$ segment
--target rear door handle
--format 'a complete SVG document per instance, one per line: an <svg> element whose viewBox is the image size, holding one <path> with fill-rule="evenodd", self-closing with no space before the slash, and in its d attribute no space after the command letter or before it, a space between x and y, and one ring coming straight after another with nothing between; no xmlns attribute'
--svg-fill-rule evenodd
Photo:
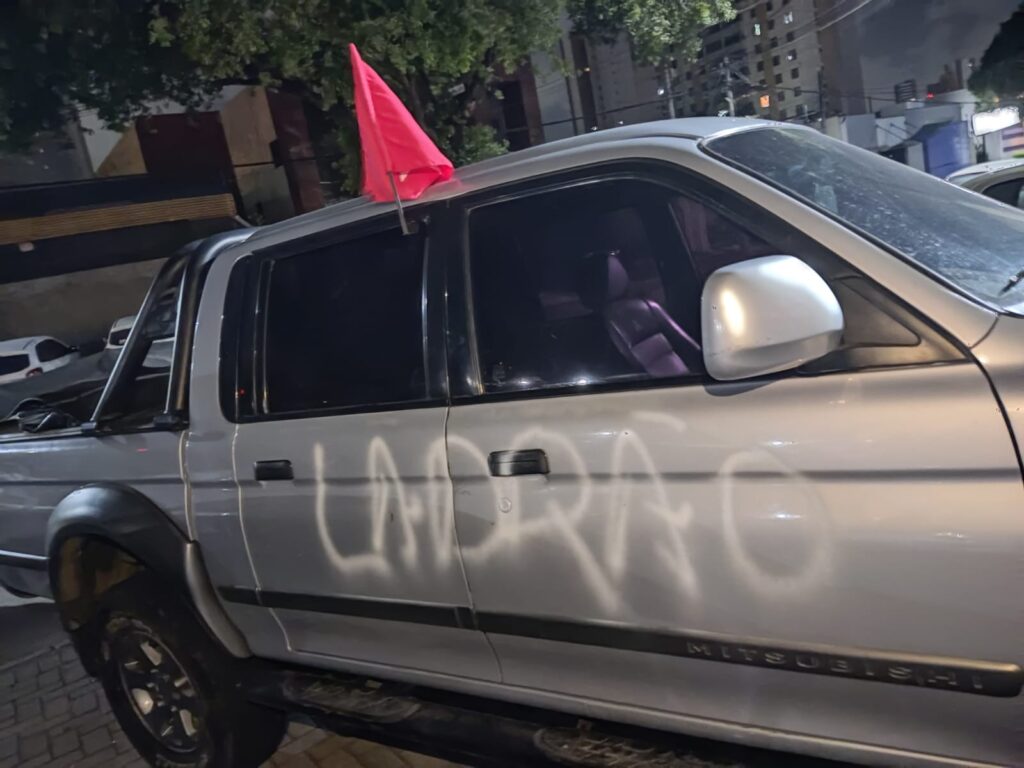
<svg viewBox="0 0 1024 768"><path fill-rule="evenodd" d="M521 475L547 475L550 471L546 453L541 449L526 449L522 450L508 450L492 452L487 460L491 476L500 477L505 477Z"/></svg>
<svg viewBox="0 0 1024 768"><path fill-rule="evenodd" d="M283 459L281 460L271 460L257 461L254 466L254 473L256 481L271 481L294 480L294 473L291 461Z"/></svg>

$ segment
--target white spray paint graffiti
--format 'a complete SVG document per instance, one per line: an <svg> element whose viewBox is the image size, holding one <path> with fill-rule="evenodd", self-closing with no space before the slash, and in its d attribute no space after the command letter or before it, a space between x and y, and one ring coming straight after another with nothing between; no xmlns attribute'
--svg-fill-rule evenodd
<svg viewBox="0 0 1024 768"><path fill-rule="evenodd" d="M468 568L481 567L500 553L508 555L539 540L555 538L571 556L575 572L605 613L615 615L624 609L624 589L628 580L632 537L647 536L650 554L673 579L658 586L688 602L700 597L699 575L690 552L694 539L688 535L697 515L692 500L673 498L683 486L665 483L643 433L653 428L680 435L687 431L684 421L662 413L636 411L628 420L638 428L611 435L608 476L593 478L577 446L562 434L538 425L524 428L507 447L511 450L544 446L557 473L544 482L545 493L523 492L523 479L489 477L487 456L481 448L458 434L432 442L425 453L421 487L413 489L404 481L389 444L379 435L368 442L366 474L370 487L370 536L362 546L347 540L343 553L331 528L325 447L317 442L313 452L317 533L332 565L342 575L367 575L388 580L398 568L411 575L424 568L443 572L456 565L459 551L455 529L453 484L449 474L449 453L460 456L459 466L472 466L474 488L486 486L487 492L472 497L493 523L485 536L461 545L461 555ZM730 455L718 471L720 505L703 524L722 524L722 555L731 565L738 581L754 592L783 598L823 587L828 581L832 561L823 506L805 481L768 451L760 448ZM786 573L774 573L750 547L752 529L737 500L743 472L751 470L777 475L782 497L759 504L758 509L774 508L774 520L804 520L802 531L810 537L798 562L788 563ZM591 525L604 519L597 535ZM388 536L397 546L388 550ZM594 492L600 482L602 494Z"/></svg>

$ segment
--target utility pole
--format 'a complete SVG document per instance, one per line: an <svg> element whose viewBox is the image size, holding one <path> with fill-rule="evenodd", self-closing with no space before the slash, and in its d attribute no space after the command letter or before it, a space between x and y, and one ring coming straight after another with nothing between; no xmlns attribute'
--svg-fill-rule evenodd
<svg viewBox="0 0 1024 768"><path fill-rule="evenodd" d="M822 126L823 131L826 117L825 111L826 107L825 80L824 82L823 72L819 69L818 76L819 120Z"/></svg>
<svg viewBox="0 0 1024 768"><path fill-rule="evenodd" d="M667 59L664 66L664 77L665 83L664 87L665 93L668 103L668 108L669 116L672 120L676 118L676 112L673 91L672 74L671 59Z"/></svg>
<svg viewBox="0 0 1024 768"><path fill-rule="evenodd" d="M725 96L727 103L730 116L735 117L736 113L735 104L735 100L732 85L732 72L728 56L725 57L720 66L725 86Z"/></svg>

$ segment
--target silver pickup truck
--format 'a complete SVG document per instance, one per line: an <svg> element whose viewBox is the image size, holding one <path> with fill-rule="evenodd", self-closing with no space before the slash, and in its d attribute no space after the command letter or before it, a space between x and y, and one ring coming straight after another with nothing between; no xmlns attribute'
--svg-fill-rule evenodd
<svg viewBox="0 0 1024 768"><path fill-rule="evenodd" d="M0 583L20 592L52 595L87 669L99 677L129 738L155 766L256 766L280 741L286 712L302 712L340 728L414 746L444 730L451 756L482 766L485 747L499 747L507 764L674 765L682 735L871 765L1024 765L1024 492L1019 445L1024 431L1024 213L803 128L760 121L689 118L596 133L469 166L404 209L409 232L400 230L394 207L357 200L274 226L217 237L165 263L105 386L0 424ZM142 364L168 305L178 312L171 368L156 376Z"/></svg>

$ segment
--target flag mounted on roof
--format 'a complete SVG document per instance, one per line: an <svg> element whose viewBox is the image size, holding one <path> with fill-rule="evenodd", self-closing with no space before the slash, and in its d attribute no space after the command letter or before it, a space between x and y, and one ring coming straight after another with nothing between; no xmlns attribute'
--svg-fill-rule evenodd
<svg viewBox="0 0 1024 768"><path fill-rule="evenodd" d="M402 216L401 200L417 199L431 184L449 179L453 172L453 165L430 139L396 95L377 73L363 61L355 45L350 43L349 49L354 81L356 113L360 136L363 174L361 191L377 202L395 201ZM403 230L406 229L403 215Z"/></svg>

